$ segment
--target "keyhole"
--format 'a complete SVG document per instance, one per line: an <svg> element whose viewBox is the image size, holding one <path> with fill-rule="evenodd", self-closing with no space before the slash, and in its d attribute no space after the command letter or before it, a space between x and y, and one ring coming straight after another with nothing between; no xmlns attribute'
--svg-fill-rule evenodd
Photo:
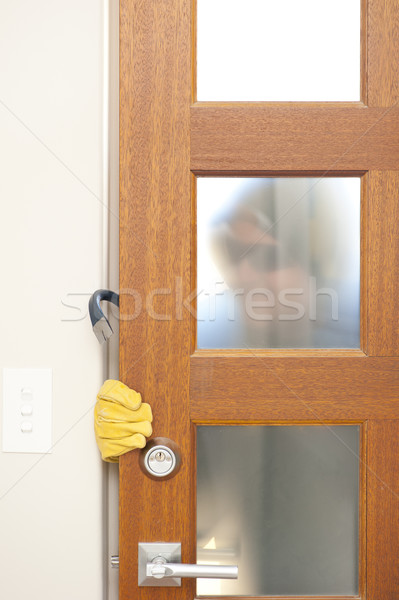
<svg viewBox="0 0 399 600"><path fill-rule="evenodd" d="M153 479L158 478L168 478L174 476L179 470L181 461L180 454L178 447L174 442L165 438L155 438L149 441L148 446L140 454L140 466L144 473Z"/></svg>

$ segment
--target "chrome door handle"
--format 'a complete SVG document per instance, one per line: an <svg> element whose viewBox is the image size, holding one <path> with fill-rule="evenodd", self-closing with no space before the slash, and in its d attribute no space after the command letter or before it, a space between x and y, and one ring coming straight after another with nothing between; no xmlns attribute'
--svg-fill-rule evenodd
<svg viewBox="0 0 399 600"><path fill-rule="evenodd" d="M146 564L146 576L158 579L173 577L180 578L188 577L191 578L204 578L237 579L238 575L238 567L234 565L225 566L213 565L181 564L183 563L168 563L164 557L155 557L152 562Z"/></svg>
<svg viewBox="0 0 399 600"><path fill-rule="evenodd" d="M162 586L181 586L181 578L191 577L192 578L205 578L238 579L238 567L235 565L208 565L186 564L181 563L181 543L139 543L138 562L138 582L139 586L157 587Z"/></svg>

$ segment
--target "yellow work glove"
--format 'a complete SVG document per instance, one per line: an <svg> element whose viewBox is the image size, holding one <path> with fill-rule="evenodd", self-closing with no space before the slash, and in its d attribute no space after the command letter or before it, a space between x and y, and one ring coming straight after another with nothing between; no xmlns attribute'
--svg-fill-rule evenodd
<svg viewBox="0 0 399 600"><path fill-rule="evenodd" d="M152 434L152 414L151 407L146 403L142 403L140 394L117 380L107 380L98 392L94 415L94 424L96 440L104 461L111 462L118 462L121 455L133 449L146 447L146 438Z"/></svg>

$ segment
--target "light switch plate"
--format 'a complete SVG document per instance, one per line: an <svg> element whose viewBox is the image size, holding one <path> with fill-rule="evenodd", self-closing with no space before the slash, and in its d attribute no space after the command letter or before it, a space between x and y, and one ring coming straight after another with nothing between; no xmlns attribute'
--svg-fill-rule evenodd
<svg viewBox="0 0 399 600"><path fill-rule="evenodd" d="M33 453L51 453L52 437L52 369L45 368L29 369L3 368L3 404L2 427L2 452Z"/></svg>

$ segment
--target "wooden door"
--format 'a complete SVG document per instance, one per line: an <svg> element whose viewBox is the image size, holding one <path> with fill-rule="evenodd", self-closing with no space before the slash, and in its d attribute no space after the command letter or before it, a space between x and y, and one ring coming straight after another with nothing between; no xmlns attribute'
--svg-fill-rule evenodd
<svg viewBox="0 0 399 600"><path fill-rule="evenodd" d="M182 467L177 476L167 481L153 481L140 471L136 450L120 458L120 599L195 599L195 581L183 580L181 588L140 588L137 584L137 551L139 542L182 542L182 561L195 563L196 483L195 437L198 424L358 424L361 430L359 557L359 598L371 600L396 600L399 596L399 388L398 365L399 337L399 125L398 116L399 84L399 8L396 0L369 0L362 5L362 102L345 103L195 103L195 3L190 0L120 0L120 380L140 392L154 410L154 435L169 437L181 447ZM362 179L361 218L361 322L360 350L198 350L196 344L196 322L189 305L195 305L196 271L196 176L233 175L249 176L355 175Z"/></svg>

